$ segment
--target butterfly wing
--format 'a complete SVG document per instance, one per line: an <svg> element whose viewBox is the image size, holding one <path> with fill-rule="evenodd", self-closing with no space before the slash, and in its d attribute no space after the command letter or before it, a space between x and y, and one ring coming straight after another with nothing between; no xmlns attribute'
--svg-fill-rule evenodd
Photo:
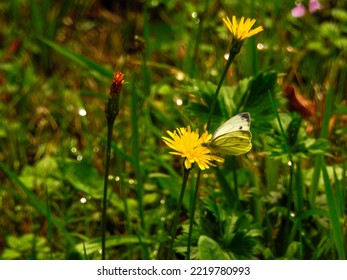
<svg viewBox="0 0 347 280"><path fill-rule="evenodd" d="M219 153L227 155L240 155L246 153L251 150L252 146L251 139L251 131L235 131L228 133L224 134L218 137L209 143L208 147L210 148L213 153Z"/></svg>
<svg viewBox="0 0 347 280"><path fill-rule="evenodd" d="M249 131L250 129L250 119L251 121L250 115L248 112L244 112L237 115L231 118L219 127L214 133L212 137L212 140L224 134L235 131Z"/></svg>
<svg viewBox="0 0 347 280"><path fill-rule="evenodd" d="M212 150L213 153L219 153L229 155L240 155L248 152L252 147L251 141L252 135L250 131L250 114L246 112L245 113L241 113L233 117L223 124L216 130L207 146Z"/></svg>

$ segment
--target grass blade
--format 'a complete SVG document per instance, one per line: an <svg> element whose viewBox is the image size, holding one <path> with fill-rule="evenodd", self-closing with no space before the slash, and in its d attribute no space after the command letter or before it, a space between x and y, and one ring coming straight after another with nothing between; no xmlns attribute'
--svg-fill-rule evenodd
<svg viewBox="0 0 347 280"><path fill-rule="evenodd" d="M323 158L322 165L322 171L325 188L330 220L333 237L337 252L338 256L338 259L342 260L346 259L345 251L344 246L344 242L343 233L340 225L340 221L338 211L331 184L329 178L327 169Z"/></svg>
<svg viewBox="0 0 347 280"><path fill-rule="evenodd" d="M98 73L102 76L106 77L108 79L113 79L114 72L111 70L106 68L101 65L94 62L86 58L67 49L51 41L44 38L39 38L41 41L51 47L58 52L73 61L77 63L87 67L93 70Z"/></svg>

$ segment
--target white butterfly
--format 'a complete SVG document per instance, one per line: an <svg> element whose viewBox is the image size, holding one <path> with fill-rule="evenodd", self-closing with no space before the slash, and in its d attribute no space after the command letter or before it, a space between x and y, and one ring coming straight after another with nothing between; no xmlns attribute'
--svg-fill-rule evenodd
<svg viewBox="0 0 347 280"><path fill-rule="evenodd" d="M250 130L250 126L251 118L249 112L245 112L237 115L231 118L219 127L214 133L211 140L205 144L213 153L217 154L219 153L229 155L240 155L246 153L251 150L252 146L251 140L252 136Z"/></svg>

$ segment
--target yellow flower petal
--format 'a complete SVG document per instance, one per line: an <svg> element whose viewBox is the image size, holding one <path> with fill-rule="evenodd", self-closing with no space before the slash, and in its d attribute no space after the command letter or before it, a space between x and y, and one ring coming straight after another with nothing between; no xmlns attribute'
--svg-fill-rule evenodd
<svg viewBox="0 0 347 280"><path fill-rule="evenodd" d="M229 30L234 38L238 41L243 41L250 37L251 37L257 34L262 31L263 31L263 27L261 26L251 30L252 27L256 21L255 19L251 19L247 18L245 22L245 17L241 17L239 24L235 16L232 17L232 23L228 17L223 18L223 21L226 26Z"/></svg>
<svg viewBox="0 0 347 280"><path fill-rule="evenodd" d="M191 169L192 167L192 165L188 159L187 158L184 162L184 164L186 168L187 169Z"/></svg>
<svg viewBox="0 0 347 280"><path fill-rule="evenodd" d="M162 138L165 144L175 151L170 151L170 154L177 155L185 158L184 164L187 169L192 168L192 163L197 163L198 167L202 170L207 169L212 165L213 165L212 161L223 162L224 160L218 156L212 154L209 148L203 145L211 139L212 135L205 131L200 137L198 131L199 130L194 131L193 132L189 126L186 128L179 128L173 131L174 132L167 131L168 135L172 138L162 136Z"/></svg>

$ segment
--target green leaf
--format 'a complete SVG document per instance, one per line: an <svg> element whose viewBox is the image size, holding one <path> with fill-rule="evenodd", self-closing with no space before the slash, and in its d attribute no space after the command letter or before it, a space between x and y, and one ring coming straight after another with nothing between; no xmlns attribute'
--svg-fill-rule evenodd
<svg viewBox="0 0 347 280"><path fill-rule="evenodd" d="M2 254L1 255L1 259L6 260L11 260L20 259L21 255L21 253L16 250L12 249L5 248Z"/></svg>
<svg viewBox="0 0 347 280"><path fill-rule="evenodd" d="M90 162L84 161L68 160L64 159L60 165L62 168L62 179L66 180L71 186L80 191L91 196L96 199L101 199L103 195L103 177L101 176ZM120 210L124 212L124 204L119 197L115 192L109 192L109 202Z"/></svg>
<svg viewBox="0 0 347 280"><path fill-rule="evenodd" d="M345 10L337 8L335 8L331 10L331 13L332 17L341 21L347 22L347 12Z"/></svg>
<svg viewBox="0 0 347 280"><path fill-rule="evenodd" d="M49 193L56 191L61 185L61 180L57 179L55 175L59 173L59 170L57 162L55 158L47 156L38 161L34 166L25 166L19 177L22 182L29 188L33 190L35 186L46 186Z"/></svg>
<svg viewBox="0 0 347 280"><path fill-rule="evenodd" d="M13 236L11 235L6 237L6 242L9 248L6 248L2 254L1 253L1 258L6 259L22 259L36 257L34 258L44 259L48 258L49 247L47 245L47 240L43 237L39 237L32 233L28 233L30 234L25 234L19 237Z"/></svg>
<svg viewBox="0 0 347 280"><path fill-rule="evenodd" d="M285 254L284 258L287 259L295 259L297 254L299 250L300 245L299 242L293 241L295 242L293 242L288 246L286 251Z"/></svg>
<svg viewBox="0 0 347 280"><path fill-rule="evenodd" d="M92 165L90 162L84 161L68 160L64 159L61 163L62 169L64 175L64 179L68 181L74 188L87 194L89 194L98 199L102 198L103 192L102 193L103 183L103 178Z"/></svg>
<svg viewBox="0 0 347 280"><path fill-rule="evenodd" d="M207 236L201 235L198 241L198 256L200 260L229 260L230 258L227 253L222 250L218 243L209 237Z"/></svg>

